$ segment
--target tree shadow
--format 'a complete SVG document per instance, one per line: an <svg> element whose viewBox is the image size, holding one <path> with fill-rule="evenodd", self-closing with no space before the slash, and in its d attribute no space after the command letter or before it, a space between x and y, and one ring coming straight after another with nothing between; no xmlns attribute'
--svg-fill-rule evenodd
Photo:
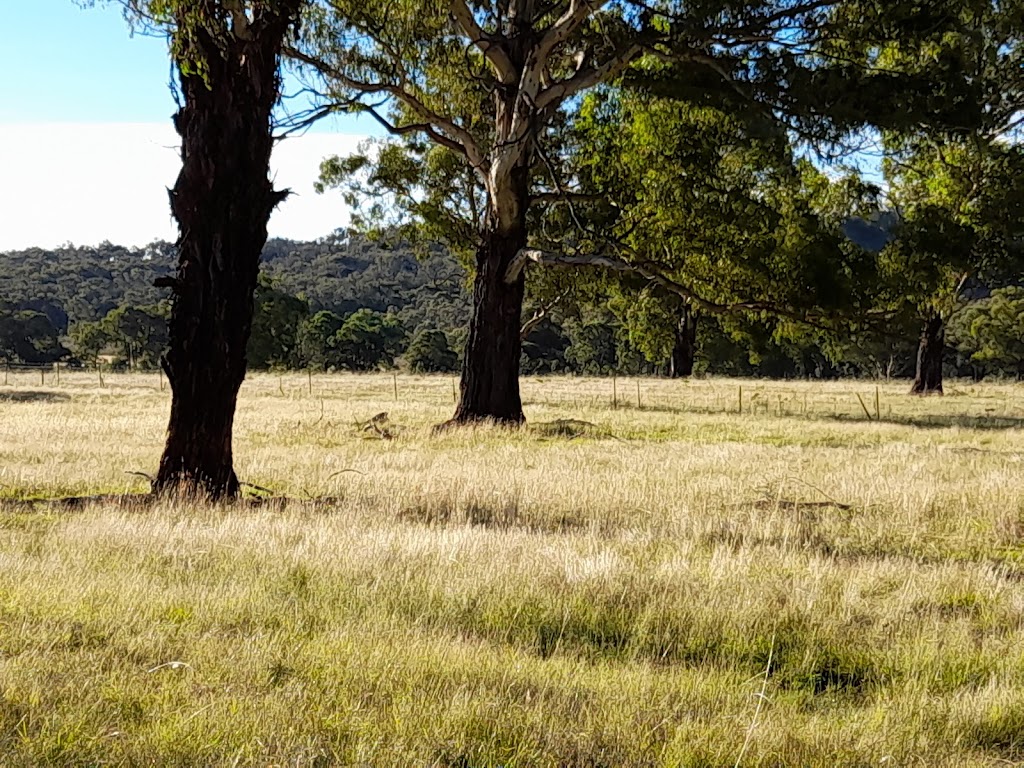
<svg viewBox="0 0 1024 768"><path fill-rule="evenodd" d="M39 402L66 402L72 400L69 394L45 391L27 390L20 390L6 391L0 390L0 402L14 402L18 403Z"/></svg>
<svg viewBox="0 0 1024 768"><path fill-rule="evenodd" d="M657 404L645 405L639 409L634 406L619 406L619 410L628 410L679 415L687 414L713 416L766 416L772 419L784 420L791 419L813 422L871 423L889 424L924 429L945 429L954 427L987 431L1001 431L1024 428L1024 417L962 414L929 414L921 415L888 413L876 418L873 414L870 420L862 413L841 413L784 411L781 415L760 409L749 410L745 408L742 414L734 410L703 406L674 406Z"/></svg>
<svg viewBox="0 0 1024 768"><path fill-rule="evenodd" d="M902 416L898 414L889 414L882 417L879 422L925 429L943 429L955 427L978 430L992 430L997 431L1022 428L1024 424L1024 418L1007 416L983 416L964 414L912 416ZM850 422L855 419L845 419Z"/></svg>

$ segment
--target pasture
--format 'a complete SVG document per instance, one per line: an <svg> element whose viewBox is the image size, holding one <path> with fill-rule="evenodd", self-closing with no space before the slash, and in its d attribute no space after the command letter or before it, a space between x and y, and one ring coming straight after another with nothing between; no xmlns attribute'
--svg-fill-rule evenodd
<svg viewBox="0 0 1024 768"><path fill-rule="evenodd" d="M946 398L911 399L906 384L640 380L619 380L601 379L523 379L527 428L430 432L453 411L451 377L253 374L243 387L236 423L236 470L260 503L214 506L88 501L68 507L45 499L143 492L159 457L169 400L156 374L107 376L64 372L60 384L18 372L0 393L0 766L442 766L455 767L784 766L1001 766L1024 762L1024 386L950 382Z"/></svg>

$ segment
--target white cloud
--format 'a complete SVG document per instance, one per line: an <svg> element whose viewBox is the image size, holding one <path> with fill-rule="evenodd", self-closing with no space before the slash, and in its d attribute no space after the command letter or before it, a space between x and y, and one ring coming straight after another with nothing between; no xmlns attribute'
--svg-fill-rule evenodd
<svg viewBox="0 0 1024 768"><path fill-rule="evenodd" d="M0 125L0 251L36 246L53 247L69 241L79 245L95 245L104 240L125 245L143 245L155 239L175 240L176 228L169 212L166 189L173 184L179 169L178 138L169 124L88 124L52 123ZM278 188L289 187L295 193L274 212L269 225L270 235L310 240L327 234L348 221L347 212L339 194L317 195L312 189L322 157L351 152L364 137L347 134L314 133L290 138L277 145L272 160L272 175Z"/></svg>

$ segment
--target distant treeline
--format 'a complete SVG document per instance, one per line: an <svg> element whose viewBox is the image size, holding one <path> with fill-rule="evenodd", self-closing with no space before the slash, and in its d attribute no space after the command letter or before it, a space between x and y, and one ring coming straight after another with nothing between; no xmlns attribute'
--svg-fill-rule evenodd
<svg viewBox="0 0 1024 768"><path fill-rule="evenodd" d="M249 355L250 367L372 370L401 365L416 371L451 371L458 368L471 307L466 271L455 257L438 246L424 252L342 231L313 243L271 239L265 248ZM144 248L125 248L105 242L96 247L34 248L0 254L0 360L22 363L68 362L154 369L167 340L167 290L154 287L154 281L175 271L174 244L158 241ZM842 340L780 326L773 320L713 316L692 319L694 370L713 374L775 377L912 376L917 342L914 328L889 328L888 333ZM523 373L666 373L673 353L672 338L663 339L666 319L636 310L643 302L624 300L620 289L607 296L598 291L576 292L554 307L526 307L539 313L524 337L522 367ZM1024 288L1003 288L955 313L947 328L949 375L1018 375L1024 371Z"/></svg>

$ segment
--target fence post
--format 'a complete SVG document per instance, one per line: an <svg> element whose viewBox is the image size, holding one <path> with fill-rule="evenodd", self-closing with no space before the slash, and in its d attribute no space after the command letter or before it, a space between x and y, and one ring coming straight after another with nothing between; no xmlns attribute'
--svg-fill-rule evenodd
<svg viewBox="0 0 1024 768"><path fill-rule="evenodd" d="M741 416L743 412L743 394L742 387L743 386L739 385L738 390L738 412Z"/></svg>
<svg viewBox="0 0 1024 768"><path fill-rule="evenodd" d="M56 381L56 385L59 386L60 384L60 363L56 361L54 365L55 367Z"/></svg>
<svg viewBox="0 0 1024 768"><path fill-rule="evenodd" d="M617 378L615 373L613 372L612 376L613 390L613 400L612 407L613 405L613 410L617 410Z"/></svg>
<svg viewBox="0 0 1024 768"><path fill-rule="evenodd" d="M395 402L398 402L397 372L393 372L393 384L394 398Z"/></svg>
<svg viewBox="0 0 1024 768"><path fill-rule="evenodd" d="M308 388L309 394L312 395L313 391L312 382L312 378L311 369L307 368Z"/></svg>
<svg viewBox="0 0 1024 768"><path fill-rule="evenodd" d="M637 406L638 410L642 410L641 397L641 387L639 377L636 381L637 395Z"/></svg>
<svg viewBox="0 0 1024 768"><path fill-rule="evenodd" d="M45 383L45 369L41 367L39 371L40 373L40 384L42 387Z"/></svg>

